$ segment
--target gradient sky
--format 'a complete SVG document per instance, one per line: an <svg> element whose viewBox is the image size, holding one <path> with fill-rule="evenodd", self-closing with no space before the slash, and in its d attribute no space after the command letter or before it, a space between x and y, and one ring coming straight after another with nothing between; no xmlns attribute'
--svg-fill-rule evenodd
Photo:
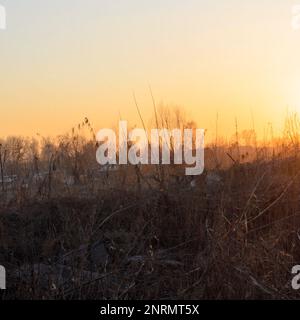
<svg viewBox="0 0 300 320"><path fill-rule="evenodd" d="M278 0L150 0L0 0L0 4L6 6L8 29L0 32L0 136L17 134L32 135L38 132L43 135L62 134L87 115L98 130L102 126L109 126L117 121L120 113L123 118L140 125L132 95L134 90L144 118L148 119L152 110L151 99L148 88L150 83L157 102L184 107L188 114L197 122L199 127L214 131L217 112L219 116L219 130L223 135L234 131L235 116L241 128L251 128L253 117L256 129L261 133L268 122L272 122L275 129L280 130L287 110L300 110L300 32L291 29L291 7L300 1Z"/></svg>

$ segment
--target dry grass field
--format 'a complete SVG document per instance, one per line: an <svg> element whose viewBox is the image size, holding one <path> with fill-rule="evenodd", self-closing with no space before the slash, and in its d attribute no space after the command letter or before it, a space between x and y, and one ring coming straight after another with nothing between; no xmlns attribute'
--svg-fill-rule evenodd
<svg viewBox="0 0 300 320"><path fill-rule="evenodd" d="M280 139L243 146L238 134L233 141L207 145L205 152L206 169L202 175L194 179L183 176L182 169L172 166L130 166L100 167L95 160L96 145L92 133L90 138L83 137L80 133L83 127L93 133L93 129L87 119L68 135L59 137L55 140L42 139L38 142L30 139L8 138L0 143L0 263L6 266L8 290L1 293L3 299L271 299L284 299L299 298L298 292L291 289L291 268L300 261L300 171L298 120L293 116L288 119L284 136Z"/></svg>

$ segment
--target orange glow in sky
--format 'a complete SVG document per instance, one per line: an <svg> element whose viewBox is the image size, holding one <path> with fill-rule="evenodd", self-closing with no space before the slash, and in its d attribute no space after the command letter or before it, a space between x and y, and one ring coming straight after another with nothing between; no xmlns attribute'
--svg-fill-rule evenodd
<svg viewBox="0 0 300 320"><path fill-rule="evenodd" d="M236 117L240 128L251 128L254 120L256 130L261 134L268 122L272 122L275 130L281 130L287 109L300 111L300 31L291 28L292 8L298 1L280 0L255 0L251 1L229 0L204 1L200 0L152 0L100 0L56 0L50 1L28 0L24 1L10 0L0 0L7 11L7 30L0 30L0 99L1 113L0 136L15 135L54 135L63 133L87 116L97 129L117 122L120 117L140 126L139 119L132 94L135 92L143 117L149 119L152 113L152 102L149 88L150 84L157 103L182 106L199 127L214 131L217 113L220 134L226 135L233 132Z"/></svg>

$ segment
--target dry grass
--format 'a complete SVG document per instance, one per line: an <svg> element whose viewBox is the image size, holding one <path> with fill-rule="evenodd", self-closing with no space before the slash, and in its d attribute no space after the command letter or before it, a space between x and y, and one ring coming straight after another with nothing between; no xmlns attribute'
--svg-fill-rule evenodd
<svg viewBox="0 0 300 320"><path fill-rule="evenodd" d="M298 150L298 129L290 118L283 140L276 140L271 146L267 143L244 148L236 134L236 141L227 144L210 146L206 153L207 171L193 184L173 168L164 168L163 173L152 167L121 167L115 172L99 172L99 168L95 168L95 144L92 139L83 138L78 132L83 126L94 136L92 128L87 119L68 136L61 137L55 142L44 139L40 146L34 141L18 138L2 141L0 151L1 190L0 197L0 261L8 270L8 289L3 295L4 299L223 299L283 299L298 298L298 293L291 288L291 267L300 262L300 197L298 192L300 185ZM101 242L105 248L100 262L94 265L90 250L95 242ZM63 268L63 277L58 279L59 268ZM247 140L252 139L248 131Z"/></svg>

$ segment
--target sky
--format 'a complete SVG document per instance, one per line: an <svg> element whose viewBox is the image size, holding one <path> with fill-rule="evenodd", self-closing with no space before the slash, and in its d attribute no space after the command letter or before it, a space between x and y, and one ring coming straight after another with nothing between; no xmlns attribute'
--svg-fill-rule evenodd
<svg viewBox="0 0 300 320"><path fill-rule="evenodd" d="M190 118L197 122L198 127L214 133L217 117L219 135L227 135L235 130L235 118L240 129L252 128L253 124L260 135L268 123L272 123L274 130L280 131L287 111L300 111L300 30L293 30L291 23L293 5L300 4L300 0L255 0L249 1L229 0L52 0L0 0L0 4L5 6L7 14L7 29L0 32L0 136L17 135L54 135L64 133L87 116L97 129L112 126L120 117L140 127L140 123L133 97L134 92L144 119L150 119L152 112L152 102L149 90L150 84L157 104L183 107Z"/></svg>

